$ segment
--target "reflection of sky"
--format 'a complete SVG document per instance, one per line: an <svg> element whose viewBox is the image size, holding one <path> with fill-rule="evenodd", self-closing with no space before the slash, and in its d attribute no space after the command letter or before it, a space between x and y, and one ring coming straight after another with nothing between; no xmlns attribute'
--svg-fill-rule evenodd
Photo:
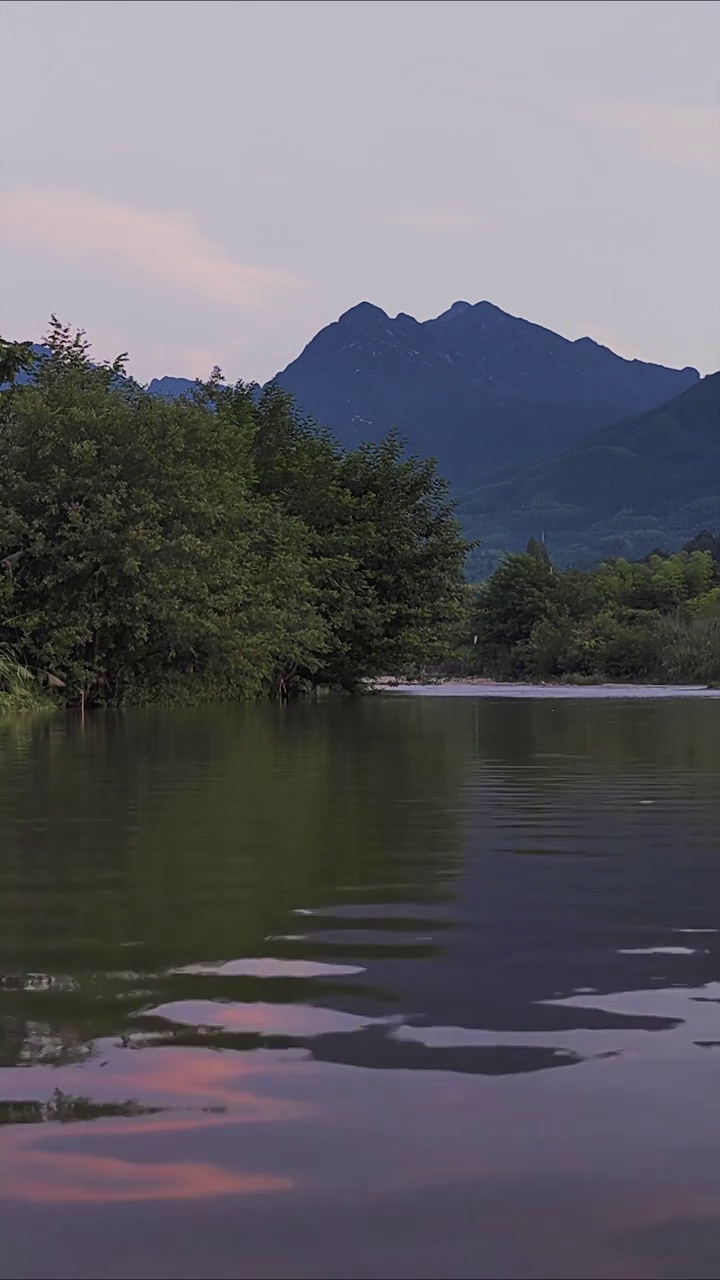
<svg viewBox="0 0 720 1280"><path fill-rule="evenodd" d="M234 954L226 931L214 954L212 928L189 957L179 919L177 947L154 956L143 942L142 911L127 922L127 950L63 955L50 983L12 971L2 992L2 1032L46 1050L49 1060L17 1062L0 1072L0 1099L19 1104L62 1096L108 1104L137 1103L125 1115L0 1127L0 1274L35 1277L72 1258L73 1276L314 1276L551 1277L685 1277L719 1272L720 1116L716 1103L720 1040L718 836L720 797L703 771L633 766L611 775L552 750L547 722L518 764L488 730L457 783L428 807L425 789L408 774L401 796L406 842L371 846L372 865L353 881L350 862L329 865L315 896L301 879L290 905L256 917L243 908ZM462 848L443 861L443 805L449 805ZM31 1271L15 1238L23 1222L34 1235ZM201 910L209 912L226 864L219 858ZM190 880L178 902L192 914L196 881ZM113 1273L103 1265L108 1249L120 1259ZM243 863L243 887L261 861ZM524 744L528 720L518 719L518 740Z"/></svg>
<svg viewBox="0 0 720 1280"><path fill-rule="evenodd" d="M228 1108L226 1114L180 1113L79 1125L17 1126L1 1135L0 1224L7 1275L55 1275L54 1258L72 1258L73 1275L164 1276L329 1276L596 1277L709 1276L708 1253L720 1208L718 1169L717 1066L708 1052L690 1062L658 1057L651 1065L639 1055L585 1063L577 1070L491 1079L443 1072L366 1071L289 1056L171 1049L111 1052L107 1092L154 1083L154 1093L179 1108L208 1096ZM22 1223L41 1204L44 1224L31 1251L38 1271L23 1270ZM687 1272L667 1270L668 1248L676 1251ZM554 1261L552 1270L531 1270L542 1251ZM60 1079L88 1077L89 1068L67 1068ZM137 1215L128 1234L124 1204ZM107 1249L123 1263L108 1271ZM193 1200L193 1212L167 1213ZM99 1089L104 1070L91 1068ZM124 1066L135 1060L137 1075Z"/></svg>
<svg viewBox="0 0 720 1280"><path fill-rule="evenodd" d="M18 1150L19 1143L11 1141L9 1154L14 1161L12 1178L5 1180L0 1173L0 1193L10 1198L46 1203L119 1203L131 1201L172 1200L197 1200L209 1197L264 1194L290 1190L293 1184L291 1179L229 1172L211 1165L194 1162L155 1163L75 1153Z"/></svg>

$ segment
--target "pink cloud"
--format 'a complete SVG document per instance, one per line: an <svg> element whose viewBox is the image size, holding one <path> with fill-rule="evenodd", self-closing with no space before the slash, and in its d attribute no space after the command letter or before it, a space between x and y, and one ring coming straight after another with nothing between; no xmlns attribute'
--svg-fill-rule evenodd
<svg viewBox="0 0 720 1280"><path fill-rule="evenodd" d="M578 109L580 117L600 126L624 132L645 158L678 167L705 173L716 174L720 168L720 110L714 107L694 106L676 106L660 104L609 101L584 104Z"/></svg>
<svg viewBox="0 0 720 1280"><path fill-rule="evenodd" d="M231 337L227 342L220 341L214 345L187 345L157 341L143 341L139 351L132 335L117 328L93 324L89 335L95 359L113 359L120 352L130 349L130 369L135 377L151 379L164 374L194 378L207 378L214 366L219 365L231 379L247 360L246 343L240 338Z"/></svg>
<svg viewBox="0 0 720 1280"><path fill-rule="evenodd" d="M41 252L63 260L98 260L111 270L124 272L130 269L216 303L263 309L277 292L301 286L303 282L296 273L282 269L237 262L226 251L201 233L187 214L151 211L102 199L84 192L28 188L5 192L0 199L0 224L4 240L13 247Z"/></svg>

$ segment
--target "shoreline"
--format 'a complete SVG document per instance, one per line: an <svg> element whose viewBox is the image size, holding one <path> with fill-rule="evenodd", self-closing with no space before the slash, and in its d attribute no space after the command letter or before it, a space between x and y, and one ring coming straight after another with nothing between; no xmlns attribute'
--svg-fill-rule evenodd
<svg viewBox="0 0 720 1280"><path fill-rule="evenodd" d="M554 699L614 699L700 698L720 699L720 689L701 685L674 685L606 683L588 684L539 684L495 681L487 678L469 677L423 682L399 681L386 677L373 682L375 692L432 697L484 697Z"/></svg>

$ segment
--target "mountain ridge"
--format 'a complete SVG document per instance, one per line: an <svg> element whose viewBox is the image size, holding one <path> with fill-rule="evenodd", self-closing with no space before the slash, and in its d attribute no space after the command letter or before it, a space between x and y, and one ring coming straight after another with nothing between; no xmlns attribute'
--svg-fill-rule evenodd
<svg viewBox="0 0 720 1280"><path fill-rule="evenodd" d="M300 410L333 433L342 445L353 448L364 441L378 441L393 429L406 440L408 452L437 459L439 469L456 492L505 482L506 474L558 455L604 428L665 404L700 380L694 368L676 369L621 357L587 335L572 340L504 311L491 301L456 300L443 312L422 322L402 311L393 318L367 299L344 311L339 319L321 329L290 364L272 380L293 395ZM167 376L151 380L148 389L153 394L174 397L194 389L194 380Z"/></svg>
<svg viewBox="0 0 720 1280"><path fill-rule="evenodd" d="M672 550L703 528L720 528L720 371L706 376L664 405L605 427L552 457L494 475L485 485L469 487L460 494L459 513L469 537L480 539L483 547L474 553L472 564L478 574L490 571L504 552L522 549L530 536L543 536L557 565L587 565L607 557L640 558L659 545Z"/></svg>
<svg viewBox="0 0 720 1280"><path fill-rule="evenodd" d="M356 304L314 335L295 360L271 379L293 395L300 409L334 434L346 447L381 438L394 429L407 440L409 452L437 458L440 470L455 487L473 477L478 483L500 468L525 464L560 451L600 427L667 401L700 378L697 369L676 369L620 356L587 335L572 340L509 313L485 299L474 304L458 299L437 316L421 321L402 311L393 318L367 299ZM191 390L193 380L165 376L151 380L151 393L172 396Z"/></svg>
<svg viewBox="0 0 720 1280"><path fill-rule="evenodd" d="M662 403L699 380L697 369L679 369L623 358L587 336L571 340L484 301L473 304L458 300L438 316L421 322L401 311L394 319L370 301L358 303L316 334L297 357L272 380L294 395L299 407L352 448L363 440L377 440L395 428L407 439L410 452L437 457L440 470L453 484L558 451L599 427Z"/></svg>

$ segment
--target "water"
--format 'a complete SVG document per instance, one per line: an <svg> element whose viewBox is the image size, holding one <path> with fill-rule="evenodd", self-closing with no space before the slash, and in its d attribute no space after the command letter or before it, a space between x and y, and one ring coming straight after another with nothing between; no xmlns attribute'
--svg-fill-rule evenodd
<svg viewBox="0 0 720 1280"><path fill-rule="evenodd" d="M388 1278L715 1277L720 1260L720 704L709 700L411 698L394 694L355 702L140 713L0 725L0 1276L9 1277Z"/></svg>

